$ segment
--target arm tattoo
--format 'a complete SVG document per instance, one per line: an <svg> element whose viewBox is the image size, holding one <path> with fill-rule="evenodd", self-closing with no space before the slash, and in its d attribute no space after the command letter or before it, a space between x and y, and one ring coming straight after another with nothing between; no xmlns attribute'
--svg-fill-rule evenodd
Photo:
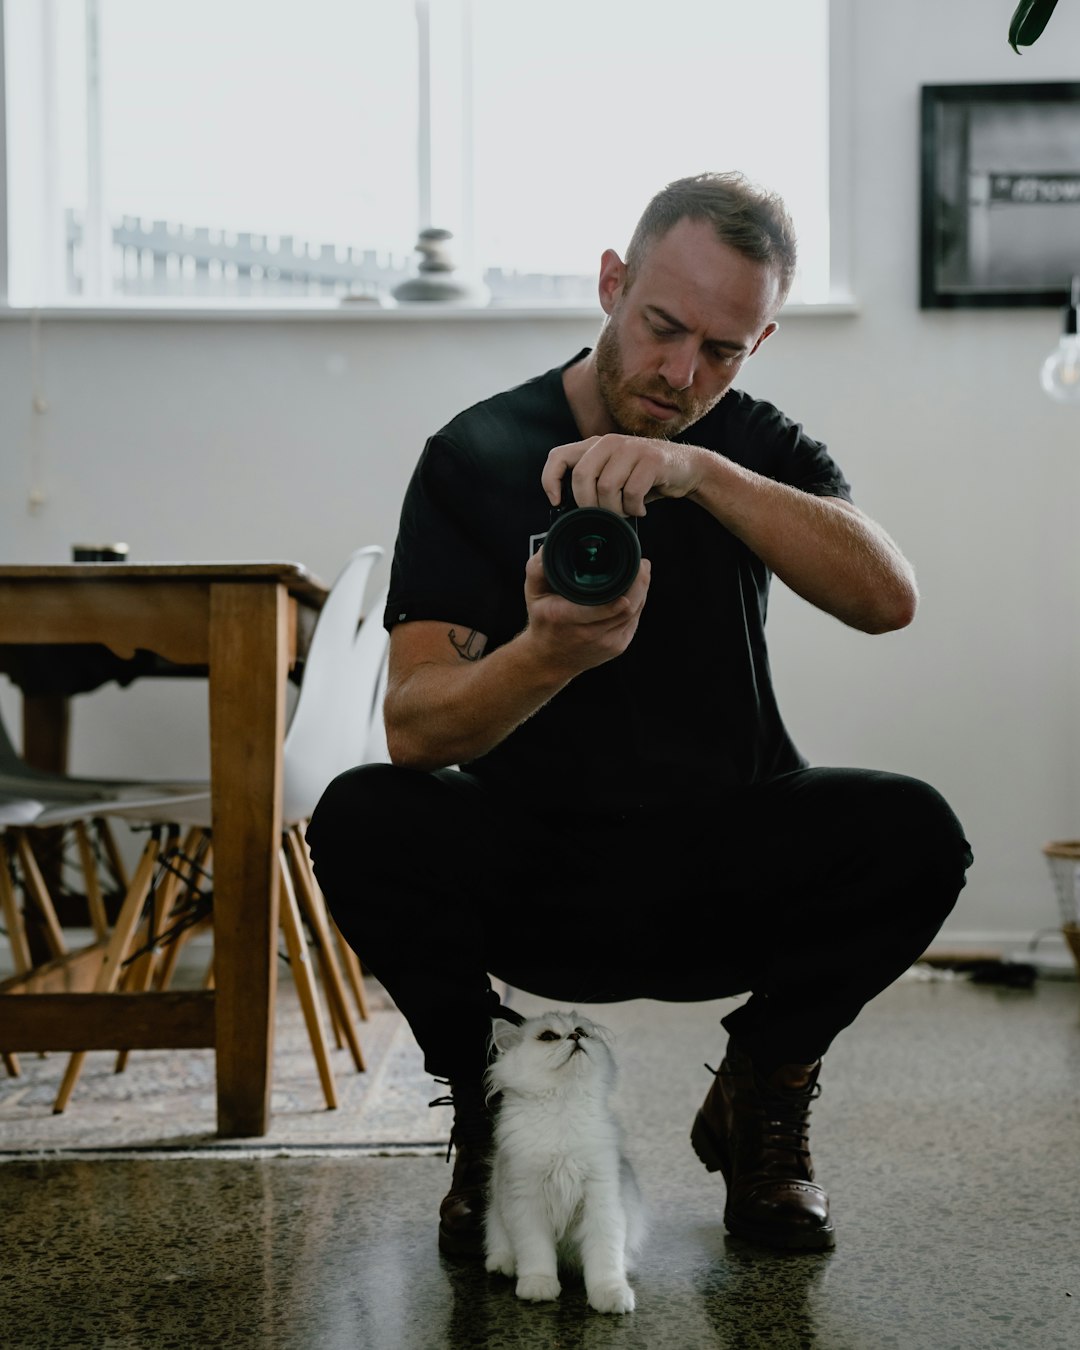
<svg viewBox="0 0 1080 1350"><path fill-rule="evenodd" d="M475 629L470 631L464 640L458 639L457 630L452 628L448 633L449 641L463 660L474 662L479 660L483 653L483 639Z"/></svg>

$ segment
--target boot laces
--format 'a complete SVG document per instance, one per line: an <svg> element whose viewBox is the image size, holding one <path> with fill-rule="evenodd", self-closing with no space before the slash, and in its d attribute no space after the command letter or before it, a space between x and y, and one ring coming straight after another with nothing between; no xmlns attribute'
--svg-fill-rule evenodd
<svg viewBox="0 0 1080 1350"><path fill-rule="evenodd" d="M761 1133L761 1144L764 1148L786 1151L805 1159L810 1158L809 1141L809 1118L811 1114L811 1104L821 1096L822 1088L819 1079L804 1089L785 1089L774 1087L754 1070L753 1079L760 1105L758 1111ZM706 1063L704 1067L716 1077L720 1072Z"/></svg>
<svg viewBox="0 0 1080 1350"><path fill-rule="evenodd" d="M811 1103L821 1095L821 1086L818 1081L806 1089L777 1089L759 1081L758 1085L761 1102L762 1143L764 1147L785 1150L804 1158L809 1158L809 1118L811 1114Z"/></svg>
<svg viewBox="0 0 1080 1350"><path fill-rule="evenodd" d="M490 1141L491 1129L490 1117L482 1105L461 1102L453 1094L451 1080L435 1078L435 1082L451 1088L451 1092L429 1102L429 1108L451 1106L454 1110L454 1121L449 1135L446 1159L447 1164L451 1161L454 1148L484 1147Z"/></svg>

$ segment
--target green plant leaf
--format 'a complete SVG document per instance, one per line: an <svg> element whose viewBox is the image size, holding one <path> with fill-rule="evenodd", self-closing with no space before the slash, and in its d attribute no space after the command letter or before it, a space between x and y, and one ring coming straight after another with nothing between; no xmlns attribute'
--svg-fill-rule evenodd
<svg viewBox="0 0 1080 1350"><path fill-rule="evenodd" d="M1020 46L1031 46L1043 32L1057 4L1057 0L1021 0L1014 13L1010 24L1008 39L1015 52L1020 53Z"/></svg>

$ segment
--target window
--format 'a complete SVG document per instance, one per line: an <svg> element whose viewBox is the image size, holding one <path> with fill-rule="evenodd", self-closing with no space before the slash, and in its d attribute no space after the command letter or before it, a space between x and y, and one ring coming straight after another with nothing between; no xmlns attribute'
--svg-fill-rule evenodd
<svg viewBox="0 0 1080 1350"><path fill-rule="evenodd" d="M596 266L604 247L623 249L646 199L667 180L707 168L739 168L784 195L799 230L802 264L792 299L825 302L836 281L830 266L830 0L455 0L311 0L288 11L257 0L3 0L6 102L8 294L11 305L119 302L134 296L230 298L383 294L414 268L417 229L433 225L452 231L449 252L457 266L485 277L496 304L594 303Z"/></svg>

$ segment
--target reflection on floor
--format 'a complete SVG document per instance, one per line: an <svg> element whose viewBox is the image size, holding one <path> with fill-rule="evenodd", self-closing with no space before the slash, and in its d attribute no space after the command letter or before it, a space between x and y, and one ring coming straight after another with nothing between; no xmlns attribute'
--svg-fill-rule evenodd
<svg viewBox="0 0 1080 1350"><path fill-rule="evenodd" d="M886 992L837 1043L828 1056L812 1136L819 1175L831 1192L839 1242L832 1254L781 1256L731 1241L721 1228L722 1181L705 1173L688 1148L688 1129L722 1045L716 1024L721 1007L635 1003L590 1011L616 1031L622 1080L618 1107L652 1216L652 1235L635 1276L638 1310L628 1318L605 1318L587 1309L581 1288L569 1287L557 1305L519 1305L508 1281L439 1258L433 1219L450 1170L433 1156L9 1162L0 1166L0 1342L14 1350L275 1347L302 1350L452 1350L458 1347L586 1347L865 1350L1043 1350L1080 1344L1080 990L1075 982L1040 981L1032 992L907 978Z"/></svg>

